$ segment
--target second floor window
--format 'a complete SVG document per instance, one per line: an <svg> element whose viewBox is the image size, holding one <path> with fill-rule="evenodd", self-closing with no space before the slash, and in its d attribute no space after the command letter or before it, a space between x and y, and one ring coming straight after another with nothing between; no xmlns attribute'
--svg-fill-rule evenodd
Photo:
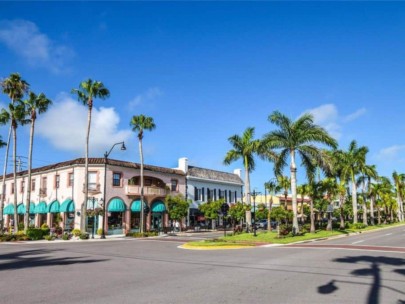
<svg viewBox="0 0 405 304"><path fill-rule="evenodd" d="M19 192L24 193L25 183L25 182L23 179L21 182L21 191Z"/></svg>
<svg viewBox="0 0 405 304"><path fill-rule="evenodd" d="M40 188L46 189L47 187L47 177L43 177L42 180L42 187Z"/></svg>
<svg viewBox="0 0 405 304"><path fill-rule="evenodd" d="M31 191L35 191L36 186L36 182L35 179L32 179L31 184Z"/></svg>
<svg viewBox="0 0 405 304"><path fill-rule="evenodd" d="M121 186L121 177L122 177L121 173L113 173L113 186Z"/></svg>
<svg viewBox="0 0 405 304"><path fill-rule="evenodd" d="M97 178L97 172L89 172L88 175L88 189L91 190L96 190L97 188L97 182L96 184Z"/></svg>
<svg viewBox="0 0 405 304"><path fill-rule="evenodd" d="M55 178L55 187L57 190L60 186L60 175L56 175Z"/></svg>
<svg viewBox="0 0 405 304"><path fill-rule="evenodd" d="M73 173L69 173L68 176L68 187L72 187L73 185L74 178L74 174Z"/></svg>
<svg viewBox="0 0 405 304"><path fill-rule="evenodd" d="M11 194L14 194L14 183L11 183Z"/></svg>
<svg viewBox="0 0 405 304"><path fill-rule="evenodd" d="M171 180L171 191L177 191L178 181L176 180Z"/></svg>

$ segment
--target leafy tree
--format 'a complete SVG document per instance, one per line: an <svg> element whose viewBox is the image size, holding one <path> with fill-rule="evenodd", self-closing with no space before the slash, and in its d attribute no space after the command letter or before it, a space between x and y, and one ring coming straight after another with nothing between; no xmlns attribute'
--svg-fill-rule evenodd
<svg viewBox="0 0 405 304"><path fill-rule="evenodd" d="M271 231L272 228L270 224L270 216L272 208L273 202L273 196L275 196L275 193L279 191L280 191L280 187L276 181L276 179L274 179L267 182L264 185L265 189L269 191L270 195L269 208L268 217L267 215L268 223L268 231Z"/></svg>
<svg viewBox="0 0 405 304"><path fill-rule="evenodd" d="M291 186L291 181L289 177L288 179L288 176L277 175L277 180L279 188L284 190L283 195L284 193L284 209L287 210L287 206L288 204L287 200L288 194L289 191Z"/></svg>
<svg viewBox="0 0 405 304"><path fill-rule="evenodd" d="M29 84L23 79L21 77L18 73L13 73L7 78L0 82L0 85L3 93L7 95L10 98L12 106L17 101L22 99L27 92L29 88ZM2 188L2 193L0 205L0 230L2 230L4 225L3 216L4 203L5 195L4 191L5 187L5 177L7 172L9 149L11 139L12 131L11 120L6 144L6 148L4 164L3 171Z"/></svg>
<svg viewBox="0 0 405 304"><path fill-rule="evenodd" d="M241 202L237 202L237 203L231 205L228 212L229 217L231 218L233 222L233 226L235 226L236 223L241 221L245 216L246 210L246 205L242 204Z"/></svg>
<svg viewBox="0 0 405 304"><path fill-rule="evenodd" d="M263 139L264 145L269 149L281 149L279 156L276 160L274 168L276 175L280 175L282 170L287 164L287 158L290 157L291 190L292 194L293 226L298 233L299 231L297 216L297 182L296 175L297 169L296 160L297 154L301 159L302 165L306 170L308 179L312 179L315 165L325 167L327 160L326 155L323 150L315 145L322 144L334 148L338 147L335 139L330 136L326 130L314 123L312 114L304 114L295 121L293 121L282 113L275 111L267 118L270 122L276 125L278 129L272 131L265 135Z"/></svg>
<svg viewBox="0 0 405 304"><path fill-rule="evenodd" d="M84 190L85 194L84 201L87 205L88 197L88 169L89 147L89 143L90 131L92 115L93 102L96 97L103 100L109 98L110 94L109 90L105 87L103 83L99 81L94 81L91 79L87 79L79 84L79 89L72 89L72 94L77 96L79 102L80 102L85 106L87 106L88 110L87 129L86 134L85 157L85 181ZM85 223L85 213L83 213L82 217L82 223Z"/></svg>
<svg viewBox="0 0 405 304"><path fill-rule="evenodd" d="M321 186L324 193L325 193L327 205L332 207L333 209L333 201L336 196L338 193L339 189L335 179L333 178L327 178L321 181ZM332 229L332 216L329 212L328 215L328 224L326 228L326 230L331 231Z"/></svg>
<svg viewBox="0 0 405 304"><path fill-rule="evenodd" d="M399 221L404 221L403 199L403 195L405 187L405 174L398 174L395 170L392 175L393 180L397 197L397 206L398 204L397 211L397 216Z"/></svg>
<svg viewBox="0 0 405 304"><path fill-rule="evenodd" d="M301 206L300 210L301 218L301 222L304 222L304 199L309 193L309 185L307 184L303 184L297 187L297 194L301 195Z"/></svg>
<svg viewBox="0 0 405 304"><path fill-rule="evenodd" d="M37 118L37 114L41 114L46 112L48 108L53 102L50 100L42 93L38 95L32 92L30 92L28 97L29 98L23 101L26 108L27 113L30 117L29 120L31 124L30 133L29 153L28 162L28 181L27 190L26 211L24 229L26 233L29 225L29 208L31 200L31 182L32 158L33 144L34 138L35 122Z"/></svg>
<svg viewBox="0 0 405 304"><path fill-rule="evenodd" d="M369 189L369 186L371 182L371 179L376 179L378 176L375 165L368 165L364 164L360 169L360 174L361 174L358 179L357 186L361 186L362 188L362 196L363 200L362 209L363 223L366 227L368 225L367 214L367 201Z"/></svg>
<svg viewBox="0 0 405 304"><path fill-rule="evenodd" d="M256 221L259 220L266 219L269 213L269 211L264 203L259 203L256 207L256 211L255 209L256 214L255 215Z"/></svg>
<svg viewBox="0 0 405 304"><path fill-rule="evenodd" d="M148 117L141 114L141 115L137 116L133 116L130 122L130 126L132 127L132 131L139 133L137 135L139 142L139 150L141 166L140 170L141 192L141 202L145 201L144 200L144 171L143 167L144 167L143 149L142 142L145 129L149 131L155 130L156 126L152 117ZM141 234L144 230L144 212L142 207L141 210Z"/></svg>
<svg viewBox="0 0 405 304"><path fill-rule="evenodd" d="M168 209L168 212L170 219L175 220L180 222L183 218L187 216L189 207L191 202L192 201L187 201L182 194L179 194L175 196L170 195L166 196L165 201L165 203Z"/></svg>
<svg viewBox="0 0 405 304"><path fill-rule="evenodd" d="M205 218L211 220L216 220L220 211L221 207L224 202L224 199L222 199L215 201L211 201L200 205L199 208L202 213L204 213ZM214 222L212 222L212 228L214 228Z"/></svg>

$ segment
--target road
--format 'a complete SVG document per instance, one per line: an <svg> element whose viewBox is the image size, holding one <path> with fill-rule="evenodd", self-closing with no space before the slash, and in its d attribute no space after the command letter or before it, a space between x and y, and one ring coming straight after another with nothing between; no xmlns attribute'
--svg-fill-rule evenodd
<svg viewBox="0 0 405 304"><path fill-rule="evenodd" d="M184 238L202 237L204 234L157 240L143 240L133 239L99 242L84 241L60 243L0 244L0 303L253 303L405 303L405 225L395 228L331 240L314 242L297 245L230 250L208 251L178 249Z"/></svg>

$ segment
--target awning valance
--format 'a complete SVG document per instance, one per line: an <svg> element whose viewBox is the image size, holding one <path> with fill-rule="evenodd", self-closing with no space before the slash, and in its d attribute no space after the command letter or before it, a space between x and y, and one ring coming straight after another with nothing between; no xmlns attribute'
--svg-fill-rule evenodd
<svg viewBox="0 0 405 304"><path fill-rule="evenodd" d="M71 199L66 199L62 204L60 207L60 212L66 212L64 213L74 212L75 210L75 204L73 200Z"/></svg>
<svg viewBox="0 0 405 304"><path fill-rule="evenodd" d="M3 213L6 215L13 215L14 213L14 205L12 204L8 204L8 205L4 207Z"/></svg>
<svg viewBox="0 0 405 304"><path fill-rule="evenodd" d="M55 200L49 204L48 208L48 212L51 213L59 213L60 211L60 205L59 201Z"/></svg>
<svg viewBox="0 0 405 304"><path fill-rule="evenodd" d="M152 212L156 212L157 213L161 212L165 212L166 210L165 204L161 201L155 201L152 205Z"/></svg>
<svg viewBox="0 0 405 304"><path fill-rule="evenodd" d="M26 212L26 208L24 203L20 203L17 208L17 213L20 214L25 214ZM30 204L29 211L30 214L34 214L35 212L35 205L32 201Z"/></svg>
<svg viewBox="0 0 405 304"><path fill-rule="evenodd" d="M108 212L121 212L125 211L125 204L122 199L118 198L115 198L111 200L108 206Z"/></svg>

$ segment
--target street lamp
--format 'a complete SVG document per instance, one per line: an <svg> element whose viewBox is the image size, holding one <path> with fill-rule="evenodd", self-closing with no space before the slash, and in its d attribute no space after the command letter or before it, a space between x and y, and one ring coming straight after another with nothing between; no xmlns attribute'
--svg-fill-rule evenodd
<svg viewBox="0 0 405 304"><path fill-rule="evenodd" d="M115 143L107 153L107 150L104 154L104 162L105 166L104 175L104 187L103 198L104 210L102 220L102 234L100 238L103 239L105 239L105 229L107 216L106 211L107 207L106 194L106 190L107 170L107 165L108 157L112 151L115 146L120 145L121 145L121 150L126 150L125 144L124 141L123 142Z"/></svg>
<svg viewBox="0 0 405 304"><path fill-rule="evenodd" d="M255 192L257 191L253 190L253 193L249 193L253 198L253 212L254 210L253 217L254 224L253 227L254 234L255 238L257 236L256 231L256 212L255 197L260 194L262 193L258 192Z"/></svg>

